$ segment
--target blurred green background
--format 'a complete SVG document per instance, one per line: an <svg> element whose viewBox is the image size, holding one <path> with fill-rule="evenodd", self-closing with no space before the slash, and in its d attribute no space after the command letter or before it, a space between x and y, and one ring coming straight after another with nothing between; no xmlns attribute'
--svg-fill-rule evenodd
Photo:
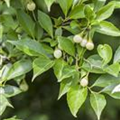
<svg viewBox="0 0 120 120"><path fill-rule="evenodd" d="M7 118L16 115L20 118L26 120L84 120L96 120L96 117L89 103L89 97L82 107L78 114L78 118L74 118L71 114L66 101L66 96L65 96L58 101L57 98L59 91L59 85L53 73L52 69L37 78L33 83L31 82L32 72L27 75L26 80L29 86L29 90L26 92L12 98L11 101L15 109L8 108L2 117L3 118ZM106 96L106 98L108 102L106 107L102 115L102 116L101 120L120 120L120 100L115 100L108 96ZM115 38L99 34L96 33L94 37L94 42L96 46L101 43L102 44L107 43L111 45L113 49L115 51L120 44L120 37ZM115 24L119 29L120 27L120 10L115 10L113 15L112 16L108 21L110 21ZM58 16L61 12L58 9L59 5L54 4L51 9L52 10L50 14ZM40 8L46 11L46 8L41 1L42 0L36 0L36 3L39 4ZM97 51L92 51L94 52L89 52L89 54L93 54Z"/></svg>

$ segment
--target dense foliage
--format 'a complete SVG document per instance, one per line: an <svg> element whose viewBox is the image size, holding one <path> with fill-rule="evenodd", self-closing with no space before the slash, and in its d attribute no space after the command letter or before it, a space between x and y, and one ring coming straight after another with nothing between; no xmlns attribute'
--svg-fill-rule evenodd
<svg viewBox="0 0 120 120"><path fill-rule="evenodd" d="M113 14L114 10L120 8L120 2L116 1L113 1L106 3L106 0L45 0L41 2L40 0L30 1L32 0L2 0L0 3L0 67L0 115L2 115L8 105L8 107L13 107L8 98L10 98L28 90L28 86L26 82L26 74L33 71L32 81L45 72L52 68L57 79L60 84L60 88L58 98L59 100L63 95L67 94L67 102L71 112L74 117L77 117L77 113L78 111L86 100L87 98L90 102L91 106L96 114L98 119L99 120L102 112L107 102L104 95L107 94L112 97L116 99L120 99L120 46L114 54L110 45L106 44L99 44L98 46L94 44L93 39L95 32L115 37L120 37L120 31L115 25L110 22L106 20ZM51 14L51 4L59 5L58 14ZM97 74L98 78L94 78L94 83L91 82L90 75ZM98 51L91 55L87 55L88 52L95 49ZM5 120L19 120L15 117ZM12 80L14 84L10 84Z"/></svg>

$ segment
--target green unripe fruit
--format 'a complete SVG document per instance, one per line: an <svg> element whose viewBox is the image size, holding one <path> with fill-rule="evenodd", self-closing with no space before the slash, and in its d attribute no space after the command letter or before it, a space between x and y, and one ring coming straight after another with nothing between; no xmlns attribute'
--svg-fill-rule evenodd
<svg viewBox="0 0 120 120"><path fill-rule="evenodd" d="M32 1L31 3L30 1L27 5L27 9L30 11L34 11L36 7L36 4Z"/></svg>
<svg viewBox="0 0 120 120"><path fill-rule="evenodd" d="M62 51L60 49L56 49L54 52L54 56L57 60L58 59L62 57Z"/></svg>

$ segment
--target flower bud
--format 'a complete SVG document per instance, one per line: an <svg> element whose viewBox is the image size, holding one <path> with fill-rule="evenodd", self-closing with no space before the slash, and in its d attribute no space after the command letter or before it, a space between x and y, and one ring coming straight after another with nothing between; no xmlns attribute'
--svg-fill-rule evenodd
<svg viewBox="0 0 120 120"><path fill-rule="evenodd" d="M81 43L82 39L82 37L78 34L79 35L75 35L73 38L73 41L76 43Z"/></svg>
<svg viewBox="0 0 120 120"><path fill-rule="evenodd" d="M88 50L93 50L94 49L94 45L93 42L87 42L86 47Z"/></svg>
<svg viewBox="0 0 120 120"><path fill-rule="evenodd" d="M36 7L36 4L32 1L31 3L30 1L27 5L27 9L30 11L34 11Z"/></svg>
<svg viewBox="0 0 120 120"><path fill-rule="evenodd" d="M85 40L84 38L81 43L81 46L84 47L86 46L87 42L86 38Z"/></svg>
<svg viewBox="0 0 120 120"><path fill-rule="evenodd" d="M88 80L85 76L85 78L82 78L80 82L80 84L82 87L86 87L88 84Z"/></svg>
<svg viewBox="0 0 120 120"><path fill-rule="evenodd" d="M54 52L54 57L58 59L62 57L62 51L60 49L56 49Z"/></svg>

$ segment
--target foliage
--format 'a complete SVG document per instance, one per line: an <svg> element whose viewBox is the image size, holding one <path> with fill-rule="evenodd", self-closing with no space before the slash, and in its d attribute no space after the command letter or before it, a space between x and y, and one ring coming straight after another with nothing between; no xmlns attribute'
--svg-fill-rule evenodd
<svg viewBox="0 0 120 120"><path fill-rule="evenodd" d="M41 1L39 5L39 0L34 1L24 0L4 0L0 2L0 12L2 13L0 16L0 44L1 42L0 51L0 115L2 115L8 105L8 107L13 107L10 102L9 98L21 93L27 91L28 86L25 80L26 78L26 74L33 70L33 75L32 82L38 76L52 68L57 79L60 84L60 90L58 98L59 100L63 95L67 94L67 102L71 112L75 118L77 113L86 100L89 99L91 106L95 112L99 120L102 112L107 102L105 98L104 94L107 94L116 99L120 99L120 94L119 96L120 88L120 46L113 55L112 49L110 45L106 44L99 44L98 46L94 43L93 39L95 32L115 37L120 37L120 30L114 25L110 22L106 20L111 16L114 10L120 8L120 2L113 1L106 3L106 0L94 0L90 1L86 0L44 0L44 5L45 3L47 9L40 9ZM56 17L49 14L52 4L58 4L61 9L62 14ZM91 83L90 74L98 74L99 76L92 85ZM94 49L94 46L97 51L95 54L86 57L86 55L89 51ZM15 117L5 120L19 120ZM10 81L14 81L15 85L11 85Z"/></svg>

